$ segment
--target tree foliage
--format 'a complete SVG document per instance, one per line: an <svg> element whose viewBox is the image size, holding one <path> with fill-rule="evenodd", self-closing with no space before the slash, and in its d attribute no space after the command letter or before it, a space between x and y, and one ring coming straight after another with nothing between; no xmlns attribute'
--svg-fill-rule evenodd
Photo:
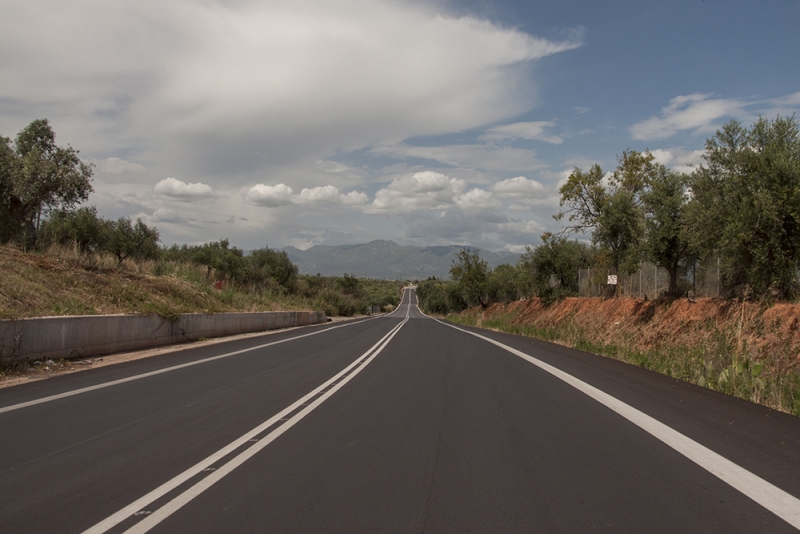
<svg viewBox="0 0 800 534"><path fill-rule="evenodd" d="M639 248L644 230L644 216L642 209L643 196L656 176L664 171L663 165L657 163L651 153L626 150L618 160L618 165L613 174L607 175L599 165L594 164L587 173L576 167L560 190L561 197L560 205L567 208L555 216L558 221L566 216L569 223L564 230L573 233L591 233L593 241L607 259L612 273L634 272L639 262Z"/></svg>
<svg viewBox="0 0 800 534"><path fill-rule="evenodd" d="M450 280L438 280L434 277L418 283L416 291L420 308L427 313L438 314L443 315L452 312L458 312L467 308L468 306L461 293L457 284Z"/></svg>
<svg viewBox="0 0 800 534"><path fill-rule="evenodd" d="M487 262L481 258L478 250L461 249L458 253L449 272L463 298L469 305L480 304L483 308L488 305L488 287L490 269Z"/></svg>
<svg viewBox="0 0 800 534"><path fill-rule="evenodd" d="M534 248L528 247L520 259L519 266L523 279L527 282L530 294L539 296L546 302L551 302L557 299L577 295L579 290L577 276L579 270L590 266L593 260L594 252L587 244L574 240L569 240L562 236L556 236L550 233L546 233L541 236L543 242Z"/></svg>
<svg viewBox="0 0 800 534"><path fill-rule="evenodd" d="M694 173L691 183L695 204L692 211L693 239L707 254L717 252L720 256L723 281L728 288L747 287L757 296L771 293L784 298L797 296L797 265L800 258L800 138L796 118L778 117L772 121L761 118L748 129L735 121L729 122L706 143L706 163Z"/></svg>
<svg viewBox="0 0 800 534"><path fill-rule="evenodd" d="M120 264L127 258L140 259L157 259L160 251L158 246L159 234L158 229L149 227L138 218L135 224L128 218L122 217L115 221L109 221L106 226L106 232L102 245L103 249L115 256Z"/></svg>
<svg viewBox="0 0 800 534"><path fill-rule="evenodd" d="M520 294L519 271L516 267L509 264L501 264L494 268L489 274L488 286L490 298L494 301L502 302L506 303L518 299Z"/></svg>
<svg viewBox="0 0 800 534"><path fill-rule="evenodd" d="M247 280L258 286L276 286L293 292L296 284L298 269L290 260L286 252L265 248L253 250L246 258L248 265Z"/></svg>
<svg viewBox="0 0 800 534"><path fill-rule="evenodd" d="M81 254L85 255L102 250L106 242L110 229L110 222L98 217L96 207L83 207L73 211L60 210L51 213L49 219L42 224L40 238L44 244L73 245Z"/></svg>
<svg viewBox="0 0 800 534"><path fill-rule="evenodd" d="M54 132L46 119L39 119L32 122L18 134L13 144L9 138L0 138L0 192L2 196L0 220L2 227L0 238L2 242L15 241L26 246L35 244L41 220L53 210L68 210L87 199L92 190L91 181L93 166L80 160L78 151L69 146L65 148L56 145Z"/></svg>
<svg viewBox="0 0 800 534"><path fill-rule="evenodd" d="M687 215L689 206L688 185L689 176L673 172L662 166L651 179L649 190L642 196L645 215L645 229L643 245L644 258L665 269L669 275L669 283L668 294L673 297L678 296L678 276L684 261L693 251L687 221Z"/></svg>

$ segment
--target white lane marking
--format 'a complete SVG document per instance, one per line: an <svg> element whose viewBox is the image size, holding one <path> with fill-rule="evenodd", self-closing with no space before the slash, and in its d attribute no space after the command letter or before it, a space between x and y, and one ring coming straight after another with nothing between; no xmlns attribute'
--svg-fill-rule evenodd
<svg viewBox="0 0 800 534"><path fill-rule="evenodd" d="M407 288L403 288L403 296L401 297L401 301L396 309L386 315L386 317L392 316L400 310L402 309L403 303L405 299Z"/></svg>
<svg viewBox="0 0 800 534"><path fill-rule="evenodd" d="M523 359L558 378L612 410L647 432L779 517L794 527L800 530L800 500L713 451L644 413L571 375L518 350L490 338L435 319L442 324L484 340L509 352Z"/></svg>
<svg viewBox="0 0 800 534"><path fill-rule="evenodd" d="M374 345L336 375L266 421L203 460L84 532L84 534L99 534L104 533L173 490L199 473L210 467L279 421L286 422L222 466L218 467L213 473L185 491L160 509L148 516L146 525L139 523L126 532L145 532L173 513L269 444L313 410L360 372L381 352L406 322L402 321L390 331ZM335 382L333 387L308 405L307 402ZM308 406L287 420L286 416L304 405ZM341 378L352 370L351 375Z"/></svg>
<svg viewBox="0 0 800 534"><path fill-rule="evenodd" d="M0 408L0 414L40 404L89 392L129 382L189 367L225 358L283 343L327 332L355 324L359 324L367 320L356 321L293 337L264 344L224 354L190 362L132 376L54 395Z"/></svg>

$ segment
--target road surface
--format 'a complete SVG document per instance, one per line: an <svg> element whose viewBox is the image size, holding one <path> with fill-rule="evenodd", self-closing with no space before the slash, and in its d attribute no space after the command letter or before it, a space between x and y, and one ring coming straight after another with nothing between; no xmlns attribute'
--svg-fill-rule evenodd
<svg viewBox="0 0 800 534"><path fill-rule="evenodd" d="M209 345L0 390L0 529L3 533L56 532L252 533L649 532L798 532L800 519L800 419L690 385L619 362L532 339L451 325L422 315L411 288L393 314Z"/></svg>

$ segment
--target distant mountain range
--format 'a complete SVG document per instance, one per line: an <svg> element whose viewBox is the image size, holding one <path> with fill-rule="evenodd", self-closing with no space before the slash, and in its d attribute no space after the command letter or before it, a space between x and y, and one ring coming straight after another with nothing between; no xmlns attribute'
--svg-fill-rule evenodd
<svg viewBox="0 0 800 534"><path fill-rule="evenodd" d="M392 241L377 240L365 244L332 246L316 245L304 251L291 246L283 249L293 263L297 265L301 274L321 274L327 276L342 276L345 272L360 277L379 279L412 280L422 280L432 276L439 278L449 278L449 271L457 254L465 246L442 246L426 247L400 246ZM503 263L516 264L521 254L506 252L493 252L481 249L479 254L493 268Z"/></svg>

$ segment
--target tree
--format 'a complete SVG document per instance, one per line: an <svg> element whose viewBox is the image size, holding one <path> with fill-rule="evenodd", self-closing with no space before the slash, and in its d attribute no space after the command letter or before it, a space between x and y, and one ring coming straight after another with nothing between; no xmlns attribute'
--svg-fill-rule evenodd
<svg viewBox="0 0 800 534"><path fill-rule="evenodd" d="M97 209L93 206L80 208L74 211L67 211L61 210L52 212L48 220L43 223L40 232L42 240L47 243L66 245L74 245L81 254L88 254L99 250L103 245L109 231L109 222L97 216Z"/></svg>
<svg viewBox="0 0 800 534"><path fill-rule="evenodd" d="M433 278L428 279L417 284L416 294L419 300L419 305L425 312L444 315L450 311L447 300L444 282Z"/></svg>
<svg viewBox="0 0 800 534"><path fill-rule="evenodd" d="M488 306L488 300L486 296L488 288L488 279L490 272L487 262L480 257L478 250L461 249L457 255L457 259L453 261L450 271L452 279L456 282L458 290L461 294L464 300L470 305L479 304L484 308Z"/></svg>
<svg viewBox="0 0 800 534"><path fill-rule="evenodd" d="M618 159L618 165L613 174L607 176L599 165L593 165L587 173L576 167L560 190L562 207L566 205L567 209L554 217L559 221L566 215L570 224L564 230L573 233L591 232L593 241L607 257L613 274L635 271L639 263L640 253L639 247L643 233L644 214L642 209L643 197L655 176L664 171L664 166L657 163L652 153L627 150ZM612 286L615 292L617 286Z"/></svg>
<svg viewBox="0 0 800 534"><path fill-rule="evenodd" d="M534 248L527 247L526 252L521 257L518 265L532 292L546 302L551 302L564 297L577 295L579 290L578 283L578 275L579 269L585 269L591 265L594 254L592 249L587 245L576 240L569 240L562 236L556 236L548 232L541 235L542 243Z"/></svg>
<svg viewBox="0 0 800 534"><path fill-rule="evenodd" d="M729 122L706 142L705 165L700 166L691 178L691 189L697 204L691 211L692 238L708 256L713 250L719 254L723 282L728 288L749 287L757 297L771 293L784 298L791 298L798 294L796 275L800 252L800 134L795 117L778 117L772 121L761 118L748 129L735 121Z"/></svg>
<svg viewBox="0 0 800 534"><path fill-rule="evenodd" d="M342 277L337 280L337 285L342 292L349 295L354 296L359 296L360 290L360 283L358 278L353 274L344 273Z"/></svg>
<svg viewBox="0 0 800 534"><path fill-rule="evenodd" d="M643 196L645 212L645 237L643 246L645 257L655 264L665 269L669 274L669 285L668 294L672 297L678 296L678 276L682 262L692 250L687 228L687 210L689 203L687 192L688 176L670 171L662 166L650 181L650 188Z"/></svg>
<svg viewBox="0 0 800 534"><path fill-rule="evenodd" d="M94 167L80 160L78 151L70 147L58 147L55 143L55 134L46 119L39 119L32 122L18 134L14 144L7 138L0 138L0 189L4 197L1 218L5 228L0 235L0 239L6 241L14 239L27 246L35 244L42 216L54 209L67 210L84 201L93 190L90 182Z"/></svg>
<svg viewBox="0 0 800 534"><path fill-rule="evenodd" d="M207 266L207 278L210 278L212 271L216 271L217 275L228 280L239 278L245 273L245 262L242 250L234 246L230 246L229 240L226 238L219 241L210 242L197 247L190 247L192 250L192 262Z"/></svg>
<svg viewBox="0 0 800 534"><path fill-rule="evenodd" d="M252 283L262 284L270 280L287 290L293 290L296 284L298 270L288 257L286 252L273 250L266 247L251 251L247 258L249 265L249 269L248 277Z"/></svg>
<svg viewBox="0 0 800 534"><path fill-rule="evenodd" d="M489 293L491 298L496 301L509 302L518 299L519 276L519 272L517 268L509 264L500 264L489 273Z"/></svg>
<svg viewBox="0 0 800 534"><path fill-rule="evenodd" d="M129 218L123 218L108 222L103 248L117 258L120 265L126 258L143 259L153 259L158 257L159 251L158 244L159 234L156 228L150 228L138 218L134 225Z"/></svg>
<svg viewBox="0 0 800 534"><path fill-rule="evenodd" d="M18 176L18 159L11 140L5 137L0 137L0 243L6 243L15 237L18 233L20 224L15 215L17 210L18 200L13 196L15 184Z"/></svg>

